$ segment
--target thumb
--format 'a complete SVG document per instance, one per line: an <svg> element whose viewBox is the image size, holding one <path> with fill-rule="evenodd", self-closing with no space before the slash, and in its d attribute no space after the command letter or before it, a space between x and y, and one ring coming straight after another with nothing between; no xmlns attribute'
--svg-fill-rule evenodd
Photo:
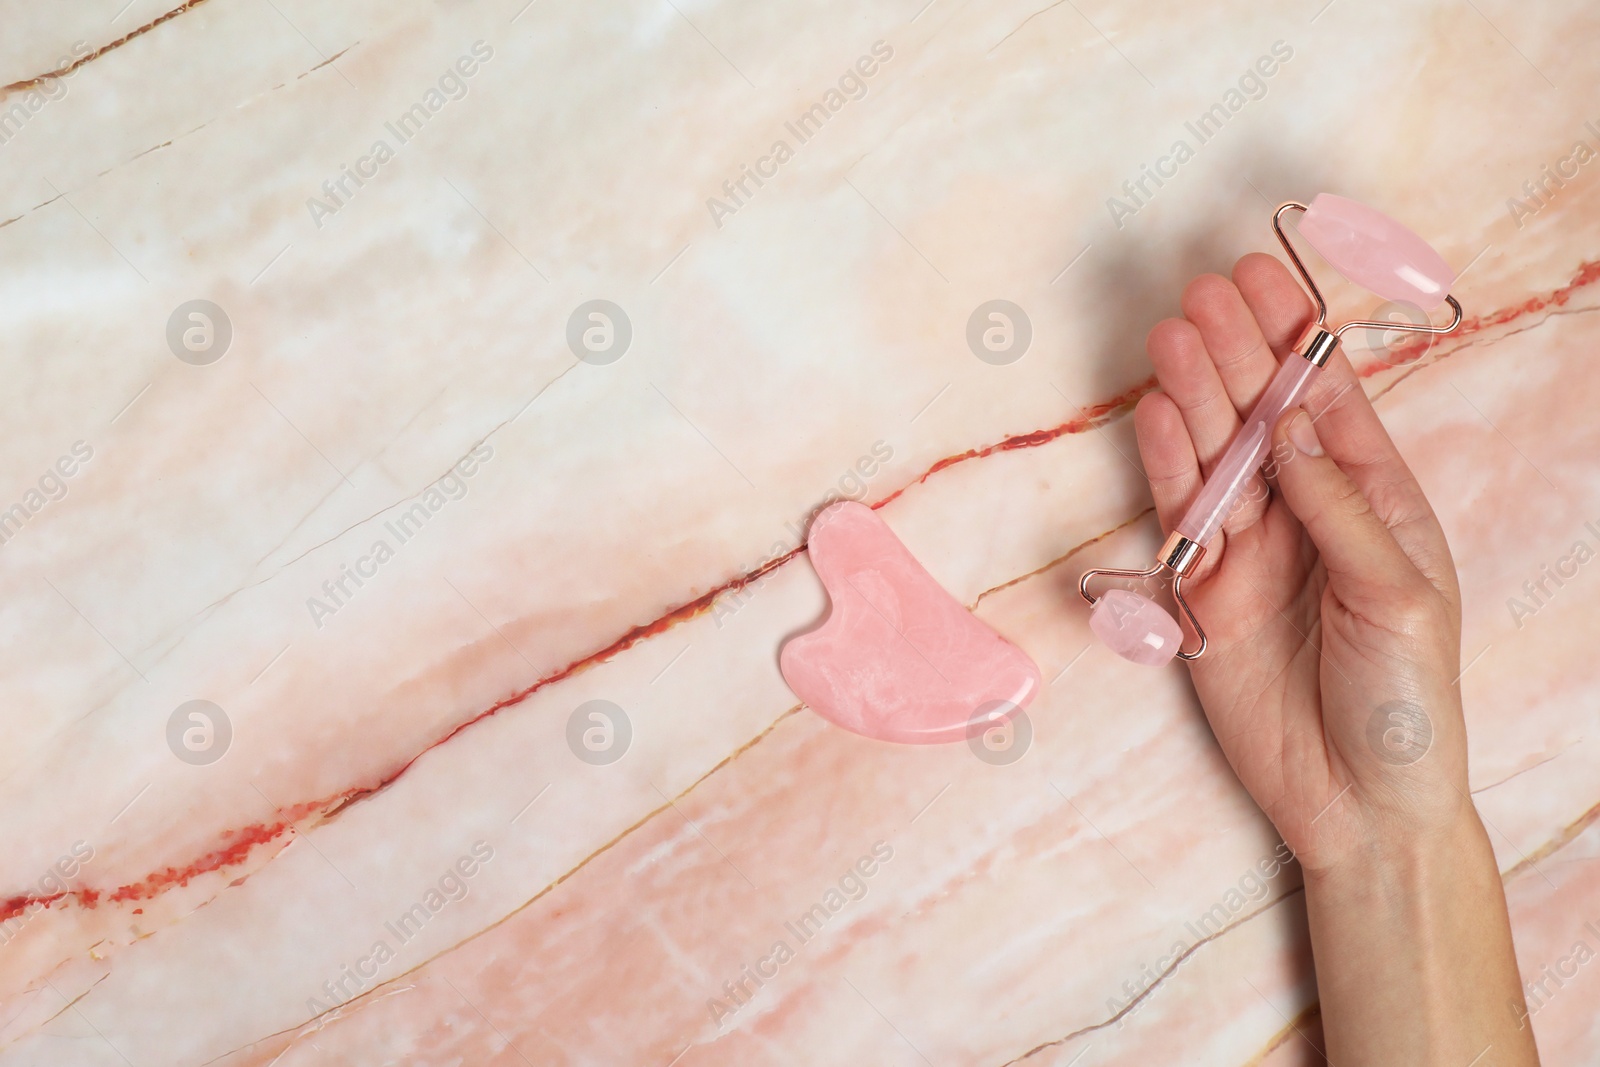
<svg viewBox="0 0 1600 1067"><path fill-rule="evenodd" d="M1312 419L1303 409L1293 408L1279 420L1274 436L1280 447L1273 453L1290 457L1278 466L1277 483L1287 505L1302 524L1318 551L1341 596L1387 600L1414 578L1415 568L1395 538L1350 477L1325 453Z"/></svg>

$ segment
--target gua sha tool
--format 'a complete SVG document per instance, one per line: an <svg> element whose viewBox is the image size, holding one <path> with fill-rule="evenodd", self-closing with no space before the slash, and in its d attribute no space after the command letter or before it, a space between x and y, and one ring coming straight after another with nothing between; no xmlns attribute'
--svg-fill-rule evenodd
<svg viewBox="0 0 1600 1067"><path fill-rule="evenodd" d="M830 598L830 613L818 627L787 640L780 653L780 670L791 689L819 715L850 731L890 742L927 744L961 740L1002 723L1031 701L1040 689L1040 673L1030 657L975 617L937 583L869 506L845 500L822 510L811 523L808 539L809 557Z"/></svg>
<svg viewBox="0 0 1600 1067"><path fill-rule="evenodd" d="M1290 201L1276 208L1272 227L1316 305L1318 316L1293 347L1189 509L1160 550L1156 563L1146 570L1090 569L1079 580L1079 593L1091 605L1090 628L1111 650L1135 663L1158 666L1175 656L1190 661L1200 658L1208 645L1204 631L1183 595L1183 584L1202 560L1203 553L1269 451L1271 431L1283 413L1300 401L1331 357L1345 332L1357 328L1437 334L1450 333L1460 325L1464 311L1448 291L1456 276L1442 257L1416 234L1378 211L1350 199L1323 193L1308 206ZM1454 318L1445 326L1358 320L1329 329L1325 300L1281 227L1284 214L1300 211L1299 233L1339 274L1386 299L1414 303L1426 312L1448 302ZM1169 613L1142 593L1115 588L1097 597L1088 590L1094 575L1149 580L1170 575L1173 599L1189 619L1200 643L1191 653L1181 650L1182 630Z"/></svg>

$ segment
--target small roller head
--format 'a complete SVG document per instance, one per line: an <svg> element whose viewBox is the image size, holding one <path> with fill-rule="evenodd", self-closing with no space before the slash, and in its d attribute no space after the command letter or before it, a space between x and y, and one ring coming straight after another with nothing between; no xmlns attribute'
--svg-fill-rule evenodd
<svg viewBox="0 0 1600 1067"><path fill-rule="evenodd" d="M1090 628L1106 646L1123 658L1140 665L1159 666L1169 662L1179 651L1182 641L1182 633L1179 625L1166 610L1142 595L1125 589L1113 588L1098 598L1090 614Z"/></svg>
<svg viewBox="0 0 1600 1067"><path fill-rule="evenodd" d="M1408 228L1370 207L1344 197L1323 193L1313 200L1299 222L1299 233L1344 277L1386 299L1411 302L1427 311L1442 304L1456 275L1439 253Z"/></svg>

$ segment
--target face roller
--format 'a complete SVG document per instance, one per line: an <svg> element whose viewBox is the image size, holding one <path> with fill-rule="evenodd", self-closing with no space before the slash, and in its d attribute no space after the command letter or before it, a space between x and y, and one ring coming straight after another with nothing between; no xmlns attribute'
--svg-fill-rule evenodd
<svg viewBox="0 0 1600 1067"><path fill-rule="evenodd" d="M1326 364L1346 331L1359 328L1441 335L1456 330L1463 318L1462 307L1447 291L1456 276L1440 255L1414 233L1381 213L1355 201L1323 193L1308 206L1292 201L1281 205L1273 214L1273 229L1317 307L1317 316L1293 347L1189 509L1160 550L1156 564L1146 570L1092 569L1082 575L1078 591L1091 606L1090 627L1112 650L1132 662L1154 666L1166 663L1174 656L1191 661L1200 658L1207 646L1206 634L1183 596L1183 585L1269 451L1271 431L1285 411L1299 403ZM1388 300L1410 302L1427 311L1447 302L1455 314L1446 326L1359 320L1328 328L1326 302L1282 229L1282 216L1291 211L1302 212L1298 233L1344 277ZM1189 619L1200 642L1192 652L1183 651L1180 625L1168 612L1143 594L1116 587L1097 597L1088 588L1095 575L1147 580L1170 575L1173 598Z"/></svg>

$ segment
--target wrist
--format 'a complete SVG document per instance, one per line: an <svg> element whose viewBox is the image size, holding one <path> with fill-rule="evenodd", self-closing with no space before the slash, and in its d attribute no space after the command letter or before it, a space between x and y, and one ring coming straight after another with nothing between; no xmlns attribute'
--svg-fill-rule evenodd
<svg viewBox="0 0 1600 1067"><path fill-rule="evenodd" d="M1402 819L1384 820L1341 849L1338 859L1327 865L1303 870L1308 895L1350 895L1354 893L1375 900L1387 898L1398 901L1409 895L1412 899L1438 878L1456 877L1469 870L1488 871L1497 884L1499 877L1493 851L1481 820L1470 800L1464 799L1451 811L1427 820Z"/></svg>
<svg viewBox="0 0 1600 1067"><path fill-rule="evenodd" d="M1470 1062L1492 1044L1498 1064L1536 1064L1499 873L1483 824L1469 801L1453 819L1426 824L1430 829L1374 835L1348 850L1336 864L1305 872L1306 902L1320 997L1329 1024L1327 1055L1335 1063L1458 1065Z"/></svg>

